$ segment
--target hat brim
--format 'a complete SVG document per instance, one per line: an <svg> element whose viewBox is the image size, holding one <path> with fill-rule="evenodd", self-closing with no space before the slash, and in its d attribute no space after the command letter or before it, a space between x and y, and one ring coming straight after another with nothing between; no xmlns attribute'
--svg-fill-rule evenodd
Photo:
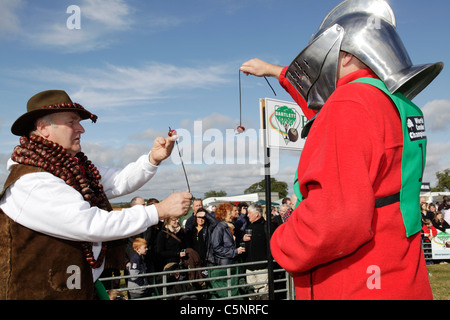
<svg viewBox="0 0 450 320"><path fill-rule="evenodd" d="M11 128L11 132L15 135L20 136L28 135L34 128L36 120L46 115L59 112L74 112L79 114L82 120L90 119L92 114L88 111L84 109L38 109L40 110L35 110L24 114L16 120L13 124Z"/></svg>

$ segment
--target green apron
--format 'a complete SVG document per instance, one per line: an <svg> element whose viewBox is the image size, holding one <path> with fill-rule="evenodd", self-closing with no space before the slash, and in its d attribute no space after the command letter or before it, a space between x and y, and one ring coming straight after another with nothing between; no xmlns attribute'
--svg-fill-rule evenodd
<svg viewBox="0 0 450 320"><path fill-rule="evenodd" d="M421 227L420 202L420 191L422 183L422 178L425 166L427 140L425 131L424 118L421 110L401 93L391 94L384 84L380 79L368 78L361 78L352 82L365 83L376 87L385 93L393 101L399 112L402 124L403 140L402 166L401 169L401 188L399 193L378 199L376 199L375 207L382 207L400 201L400 208L407 237L411 236L420 231ZM296 171L294 185L294 192L298 199L296 206L304 199L300 191L297 172Z"/></svg>

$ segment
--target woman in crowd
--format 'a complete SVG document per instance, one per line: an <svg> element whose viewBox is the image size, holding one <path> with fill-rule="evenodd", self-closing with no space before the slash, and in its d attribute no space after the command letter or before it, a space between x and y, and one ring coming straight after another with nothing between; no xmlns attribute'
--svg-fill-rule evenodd
<svg viewBox="0 0 450 320"><path fill-rule="evenodd" d="M216 214L216 218L219 222L215 227L212 233L208 253L208 263L211 265L226 265L233 264L237 262L238 255L242 253L242 248L237 248L235 241L233 220L237 217L233 217L233 206L228 203L218 204L215 214Z"/></svg>
<svg viewBox="0 0 450 320"><path fill-rule="evenodd" d="M438 230L445 232L447 228L448 230L450 227L450 225L444 220L444 216L442 212L438 211L438 213L437 211L434 218L432 221L433 226Z"/></svg>
<svg viewBox="0 0 450 320"><path fill-rule="evenodd" d="M238 217L234 217L234 207L228 203L218 204L215 212L216 218L219 221L212 232L207 254L208 265L231 265L237 263L238 255L243 252L243 248L236 246L234 234L234 227L232 221ZM227 268L222 269L213 269L209 271L209 275L211 278L220 277L226 277L227 273ZM210 285L214 288L223 288L228 286L228 281L227 277L222 279L212 280ZM228 290L217 290L212 294L217 297L226 297L228 294ZM237 285L238 278L234 276L231 280L231 286ZM231 289L231 295L233 296L238 294L238 288ZM236 274L236 268L231 268L231 275Z"/></svg>
<svg viewBox="0 0 450 320"><path fill-rule="evenodd" d="M208 213L206 209L201 208L197 211L193 229L186 231L185 237L186 247L194 249L199 255L202 261L202 265L206 264L207 243L209 240L209 234L212 216L207 216Z"/></svg>
<svg viewBox="0 0 450 320"><path fill-rule="evenodd" d="M180 225L177 218L170 218L164 220L164 225L162 230L158 233L156 242L157 266L156 266L158 271L162 271L165 265L172 262L179 263L181 259L185 257L185 253L184 249L186 248L184 240L184 232Z"/></svg>
<svg viewBox="0 0 450 320"><path fill-rule="evenodd" d="M428 209L428 204L425 202L421 202L421 209L422 225L426 224L423 222L428 219L429 220L433 220L434 218L434 213L431 213Z"/></svg>

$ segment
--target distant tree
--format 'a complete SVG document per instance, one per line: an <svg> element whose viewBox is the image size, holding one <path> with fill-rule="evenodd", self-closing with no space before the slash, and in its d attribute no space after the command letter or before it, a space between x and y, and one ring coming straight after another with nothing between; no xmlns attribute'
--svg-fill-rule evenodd
<svg viewBox="0 0 450 320"><path fill-rule="evenodd" d="M436 172L436 177L438 180L437 186L432 188L432 192L439 192L450 191L450 168L448 168L441 172L440 171Z"/></svg>
<svg viewBox="0 0 450 320"><path fill-rule="evenodd" d="M271 192L278 192L280 198L285 198L288 194L288 185L286 182L282 181L278 181L274 178L271 178ZM247 194L261 192L265 192L265 179L264 179L259 182L252 184L249 188L245 189L244 194Z"/></svg>
<svg viewBox="0 0 450 320"><path fill-rule="evenodd" d="M210 190L204 194L204 198L217 197L223 197L227 195L227 193L225 191L221 190L220 191Z"/></svg>

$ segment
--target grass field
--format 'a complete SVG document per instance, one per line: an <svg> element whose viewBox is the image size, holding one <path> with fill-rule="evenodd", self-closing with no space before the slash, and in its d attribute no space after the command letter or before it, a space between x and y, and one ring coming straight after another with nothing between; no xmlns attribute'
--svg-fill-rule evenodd
<svg viewBox="0 0 450 320"><path fill-rule="evenodd" d="M429 278L433 293L434 300L450 300L450 264L437 264L435 265L428 265L427 267L429 274Z"/></svg>

